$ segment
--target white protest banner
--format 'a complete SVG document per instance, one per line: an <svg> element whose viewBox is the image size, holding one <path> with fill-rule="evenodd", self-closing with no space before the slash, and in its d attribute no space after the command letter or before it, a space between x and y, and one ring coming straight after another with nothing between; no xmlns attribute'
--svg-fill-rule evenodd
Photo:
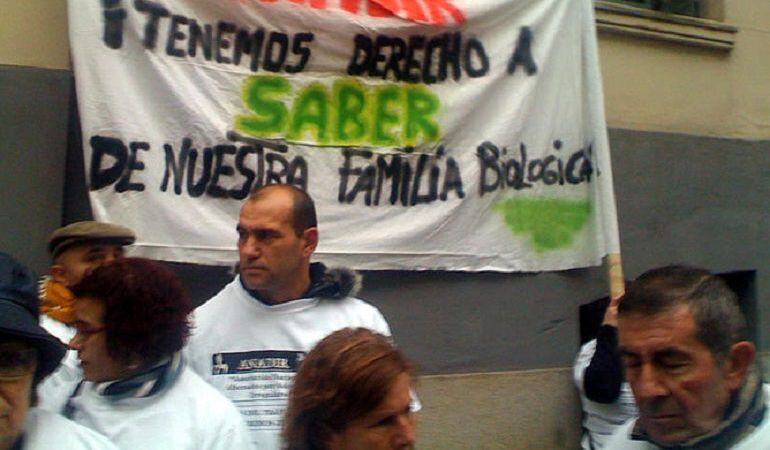
<svg viewBox="0 0 770 450"><path fill-rule="evenodd" d="M137 254L168 260L210 264L230 264L236 260L236 224L240 205L251 190L264 184L289 183L307 190L317 202L321 240L315 257L324 262L361 269L422 269L518 271L559 270L597 264L604 255L620 250L591 0L127 0L93 1L69 0L70 33L90 195L95 218L127 225L138 233Z"/></svg>

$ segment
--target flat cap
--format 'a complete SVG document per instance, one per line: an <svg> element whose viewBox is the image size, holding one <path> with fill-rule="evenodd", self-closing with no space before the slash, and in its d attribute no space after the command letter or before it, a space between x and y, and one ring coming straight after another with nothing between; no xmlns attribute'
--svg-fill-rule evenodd
<svg viewBox="0 0 770 450"><path fill-rule="evenodd" d="M136 239L134 232L129 228L118 225L105 222L91 221L82 221L70 224L54 231L49 238L48 246L48 250L54 258L59 255L65 249L75 244L92 243L98 242L103 243L121 245L131 245Z"/></svg>

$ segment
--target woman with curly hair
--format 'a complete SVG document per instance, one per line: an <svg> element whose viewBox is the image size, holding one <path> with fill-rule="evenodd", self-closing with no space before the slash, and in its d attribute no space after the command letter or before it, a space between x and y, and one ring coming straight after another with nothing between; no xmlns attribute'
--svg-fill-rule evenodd
<svg viewBox="0 0 770 450"><path fill-rule="evenodd" d="M331 334L322 340L309 352L295 376L285 417L283 436L288 450L406 450L414 447L414 405L412 393L412 365L399 350L394 347L387 337L364 328L345 328Z"/></svg>
<svg viewBox="0 0 770 450"><path fill-rule="evenodd" d="M191 304L175 274L159 262L138 258L123 258L98 268L73 287L76 333L69 346L77 352L82 366L84 377L65 407L65 414L77 422L101 432L123 449L212 449L249 448L248 435L239 413L230 402L196 375L187 367L181 352L189 333L188 315L191 310Z"/></svg>

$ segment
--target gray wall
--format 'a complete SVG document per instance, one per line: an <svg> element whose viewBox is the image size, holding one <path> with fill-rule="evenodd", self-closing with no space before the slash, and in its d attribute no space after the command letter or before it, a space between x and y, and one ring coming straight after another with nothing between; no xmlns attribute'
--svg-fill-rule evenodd
<svg viewBox="0 0 770 450"><path fill-rule="evenodd" d="M68 115L72 76L70 71L41 69L0 65L0 185L2 189L0 201L0 250L15 256L37 271L45 270L50 261L44 247L48 234L61 223L64 180L64 171Z"/></svg>
<svg viewBox="0 0 770 450"><path fill-rule="evenodd" d="M610 135L613 149L613 164L621 234L621 242L627 274L634 277L650 267L673 262L683 262L703 266L717 272L755 271L754 292L747 293L745 310L753 313L760 351L770 351L770 337L767 332L770 321L770 205L770 141L748 141L699 137L683 135L613 130Z"/></svg>

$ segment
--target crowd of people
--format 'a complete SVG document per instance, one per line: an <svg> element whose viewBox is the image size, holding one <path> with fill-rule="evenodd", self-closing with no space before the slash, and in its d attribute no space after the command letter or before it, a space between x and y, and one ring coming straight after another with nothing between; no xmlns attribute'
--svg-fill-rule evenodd
<svg viewBox="0 0 770 450"><path fill-rule="evenodd" d="M310 260L319 240L315 208L310 195L290 185L271 185L255 190L242 206L237 225L239 262L235 279L195 311L177 275L163 263L124 255L124 247L135 242L134 232L122 226L99 222L77 222L54 231L49 242L52 264L48 275L39 279L9 255L0 254L0 449L279 449L302 450L408 449L415 447L415 414L421 407L414 390L414 366L394 344L387 322L375 307L355 297L359 284L355 272L329 269ZM629 284L624 295L611 301L596 337L581 347L574 372L584 409L583 449L747 449L770 448L770 388L764 385L736 296L720 278L701 268L670 266L648 271Z"/></svg>

